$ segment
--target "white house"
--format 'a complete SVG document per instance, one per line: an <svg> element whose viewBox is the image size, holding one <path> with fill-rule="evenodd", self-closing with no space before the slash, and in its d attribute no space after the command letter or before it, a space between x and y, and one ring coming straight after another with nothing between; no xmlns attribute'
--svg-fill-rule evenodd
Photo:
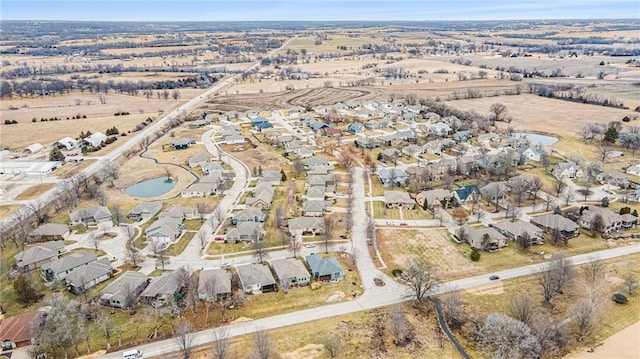
<svg viewBox="0 0 640 359"><path fill-rule="evenodd" d="M70 137L64 137L56 142L54 145L60 149L67 150L71 150L78 147L78 141Z"/></svg>
<svg viewBox="0 0 640 359"><path fill-rule="evenodd" d="M626 173L629 174L637 176L640 176L640 165L635 165L627 168Z"/></svg>
<svg viewBox="0 0 640 359"><path fill-rule="evenodd" d="M106 135L100 132L96 132L87 137L86 137L82 140L88 145L95 147L99 146L105 141L106 141L107 137Z"/></svg>
<svg viewBox="0 0 640 359"><path fill-rule="evenodd" d="M531 147L525 147L527 148L522 148L518 149L518 153L522 156L523 156L529 160L540 162L542 158L543 152L543 150L539 148Z"/></svg>

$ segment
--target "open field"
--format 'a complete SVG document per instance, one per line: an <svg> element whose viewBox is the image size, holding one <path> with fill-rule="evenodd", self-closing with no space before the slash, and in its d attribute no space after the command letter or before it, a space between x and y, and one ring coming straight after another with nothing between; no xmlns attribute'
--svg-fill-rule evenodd
<svg viewBox="0 0 640 359"><path fill-rule="evenodd" d="M55 184L38 184L40 185L35 185L30 187L24 191L19 194L16 198L16 200L26 200L30 199L37 198L44 193L48 191L55 186L53 185Z"/></svg>
<svg viewBox="0 0 640 359"><path fill-rule="evenodd" d="M450 106L467 111L475 110L480 113L487 114L491 105L495 103L501 103L507 106L508 113L514 120L509 124L499 124L503 127L511 127L517 132L529 130L564 136L574 136L584 124L596 122L606 124L611 121L621 121L624 116L633 116L633 111L572 102L556 99L551 99L539 96L527 94L520 95L493 97L452 101L447 102Z"/></svg>

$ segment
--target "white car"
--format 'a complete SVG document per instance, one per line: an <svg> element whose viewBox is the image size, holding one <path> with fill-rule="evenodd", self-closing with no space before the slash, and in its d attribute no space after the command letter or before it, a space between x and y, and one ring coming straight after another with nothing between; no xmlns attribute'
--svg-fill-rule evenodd
<svg viewBox="0 0 640 359"><path fill-rule="evenodd" d="M315 248L316 246L316 244L312 243L308 243L310 244L306 244L305 247L308 248Z"/></svg>
<svg viewBox="0 0 640 359"><path fill-rule="evenodd" d="M221 264L221 268L226 268L231 266L231 263L229 262L222 262Z"/></svg>

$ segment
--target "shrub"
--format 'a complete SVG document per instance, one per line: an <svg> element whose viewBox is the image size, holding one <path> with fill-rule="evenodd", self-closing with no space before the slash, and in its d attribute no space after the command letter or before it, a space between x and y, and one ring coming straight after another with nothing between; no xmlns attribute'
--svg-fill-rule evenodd
<svg viewBox="0 0 640 359"><path fill-rule="evenodd" d="M396 277L400 276L403 272L402 270L398 268L394 268L392 271L392 275L395 277Z"/></svg>
<svg viewBox="0 0 640 359"><path fill-rule="evenodd" d="M628 301L627 297L622 294L617 293L613 295L613 299L616 303L621 304L626 304Z"/></svg>
<svg viewBox="0 0 640 359"><path fill-rule="evenodd" d="M470 255L470 259L475 262L477 262L480 260L481 256L480 250L476 248L472 248L471 254Z"/></svg>

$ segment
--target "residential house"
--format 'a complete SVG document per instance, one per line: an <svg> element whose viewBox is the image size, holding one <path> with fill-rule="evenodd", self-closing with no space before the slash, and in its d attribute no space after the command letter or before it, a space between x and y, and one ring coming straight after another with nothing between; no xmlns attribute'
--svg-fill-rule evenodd
<svg viewBox="0 0 640 359"><path fill-rule="evenodd" d="M293 258L274 259L270 262L276 277L279 282L281 287L284 288L295 287L308 285L310 282L310 274L306 267L300 260Z"/></svg>
<svg viewBox="0 0 640 359"><path fill-rule="evenodd" d="M203 175L217 174L220 175L224 172L224 169L220 161L211 161L211 162L207 162L200 165Z"/></svg>
<svg viewBox="0 0 640 359"><path fill-rule="evenodd" d="M306 198L307 196L307 200L312 201L322 201L325 199L326 193L326 188L323 184L319 186L313 186L308 188Z"/></svg>
<svg viewBox="0 0 640 359"><path fill-rule="evenodd" d="M377 173L378 178L384 187L395 186L404 186L408 183L408 178L405 172L400 168L381 168Z"/></svg>
<svg viewBox="0 0 640 359"><path fill-rule="evenodd" d="M540 162L544 153L544 152L541 148L533 147L522 147L517 149L517 153L522 157L520 158L524 158L530 161Z"/></svg>
<svg viewBox="0 0 640 359"><path fill-rule="evenodd" d="M415 201L411 198L407 192L403 191L398 191L394 190L392 191L384 191L384 199L386 208L409 209L413 209L415 205Z"/></svg>
<svg viewBox="0 0 640 359"><path fill-rule="evenodd" d="M182 232L183 228L182 221L180 218L170 217L164 217L157 220L144 230L147 241L162 245L164 249L168 244L173 242L178 239Z"/></svg>
<svg viewBox="0 0 640 359"><path fill-rule="evenodd" d="M198 296L200 300L219 300L227 298L232 295L232 291L231 280L232 276L230 272L222 269L207 269L201 271L199 275L198 292Z"/></svg>
<svg viewBox="0 0 640 359"><path fill-rule="evenodd" d="M313 132L317 134L319 130L330 127L330 125L316 119L313 119L313 120L306 123L307 127L309 127Z"/></svg>
<svg viewBox="0 0 640 359"><path fill-rule="evenodd" d="M302 148L306 146L307 145L303 142L299 140L294 140L285 144L285 151L288 155L289 154L297 155Z"/></svg>
<svg viewBox="0 0 640 359"><path fill-rule="evenodd" d="M254 197L261 192L266 191L272 194L273 195L275 195L275 189L271 183L259 181L256 185L251 191L252 196L254 196Z"/></svg>
<svg viewBox="0 0 640 359"><path fill-rule="evenodd" d="M195 207L187 206L171 206L164 211L159 214L159 218L163 218L168 217L181 219L179 220L182 221L186 219L193 219L198 218L199 214Z"/></svg>
<svg viewBox="0 0 640 359"><path fill-rule="evenodd" d="M263 210L266 210L270 208L273 201L274 196L274 192L269 190L261 190L258 192L254 193L253 197L248 197L245 202L247 206L259 207Z"/></svg>
<svg viewBox="0 0 640 359"><path fill-rule="evenodd" d="M260 182L265 182L269 183L273 185L280 185L282 180L282 172L280 171L270 170L263 172L263 173L260 179Z"/></svg>
<svg viewBox="0 0 640 359"><path fill-rule="evenodd" d="M183 198L204 197L208 197L216 194L218 187L217 183L213 183L209 182L210 183L195 183L181 190L181 197Z"/></svg>
<svg viewBox="0 0 640 359"><path fill-rule="evenodd" d="M211 120L206 118L204 119L197 120L191 121L189 123L189 128L192 129L196 129L204 127L211 124Z"/></svg>
<svg viewBox="0 0 640 359"><path fill-rule="evenodd" d="M234 214L231 221L232 225L237 225L238 223L247 222L264 222L266 218L266 214L262 212L262 210L258 207L249 206L244 209Z"/></svg>
<svg viewBox="0 0 640 359"><path fill-rule="evenodd" d="M238 133L234 133L226 136L223 136L223 142L226 144L241 144L246 142L246 141L245 137L244 137Z"/></svg>
<svg viewBox="0 0 640 359"><path fill-rule="evenodd" d="M191 139L187 138L178 138L174 140L173 140L171 144L174 149L176 150L180 150L187 149L191 144L195 143L195 141Z"/></svg>
<svg viewBox="0 0 640 359"><path fill-rule="evenodd" d="M638 217L635 216L629 213L628 213L621 215L622 219L622 230L629 230L638 226Z"/></svg>
<svg viewBox="0 0 640 359"><path fill-rule="evenodd" d="M357 147L371 149L376 148L381 146L381 145L380 141L376 138L372 138L367 137L363 138L357 138L355 141L356 148Z"/></svg>
<svg viewBox="0 0 640 359"><path fill-rule="evenodd" d="M487 145L492 144L496 144L500 143L501 139L500 135L499 135L495 133L491 132L489 133L485 133L478 136L478 141Z"/></svg>
<svg viewBox="0 0 640 359"><path fill-rule="evenodd" d="M211 156L208 154L204 153L201 153L194 155L189 158L186 163L190 168L194 168L202 165L210 161L211 161Z"/></svg>
<svg viewBox="0 0 640 359"><path fill-rule="evenodd" d="M315 217L319 217L324 215L326 210L328 206L326 201L322 200L309 200L304 202L303 209L303 216Z"/></svg>
<svg viewBox="0 0 640 359"><path fill-rule="evenodd" d="M458 203L464 205L468 203L473 203L479 200L481 193L477 185L469 185L462 187L455 190L452 193L453 196Z"/></svg>
<svg viewBox="0 0 640 359"><path fill-rule="evenodd" d="M623 230L623 216L609 209L595 206L589 206L587 209L583 210L581 215L577 220L579 225L584 228L592 230L606 234L610 234L619 231ZM601 219L598 224L597 215Z"/></svg>
<svg viewBox="0 0 640 359"><path fill-rule="evenodd" d="M3 319L0 325L0 351L11 350L31 345L38 331L38 329L44 318L44 311L35 311L19 315L17 315ZM6 353L7 357L11 357L11 353ZM19 355L15 355L17 358Z"/></svg>
<svg viewBox="0 0 640 359"><path fill-rule="evenodd" d="M533 244L543 244L543 230L536 226L528 222L525 222L521 220L512 221L507 219L505 219L493 224L493 228L511 240L516 241L522 236L527 233Z"/></svg>
<svg viewBox="0 0 640 359"><path fill-rule="evenodd" d="M491 182L480 188L481 194L490 202L500 201L508 196L509 188L502 180L498 182Z"/></svg>
<svg viewBox="0 0 640 359"><path fill-rule="evenodd" d="M288 220L288 229L292 236L299 238L304 235L312 235L314 236L323 233L324 227L324 221L322 217L310 217L305 216L301 217L295 217Z"/></svg>
<svg viewBox="0 0 640 359"><path fill-rule="evenodd" d="M309 158L313 156L315 156L315 152L313 150L312 146L304 146L298 150L297 155L300 159L304 159Z"/></svg>
<svg viewBox="0 0 640 359"><path fill-rule="evenodd" d="M423 151L423 147L413 144L412 144L402 148L402 153L407 156L412 157L418 156L418 155L422 154Z"/></svg>
<svg viewBox="0 0 640 359"><path fill-rule="evenodd" d="M344 270L336 258L331 256L326 258L323 258L315 254L312 254L305 257L306 260L311 270L311 274L314 280L326 282L333 281L338 281L344 279Z"/></svg>
<svg viewBox="0 0 640 359"><path fill-rule="evenodd" d="M103 257L95 261L90 262L67 275L65 279L67 289L72 293L77 295L85 292L89 289L109 279L113 276L113 269L107 257Z"/></svg>
<svg viewBox="0 0 640 359"><path fill-rule="evenodd" d="M552 175L558 179L562 179L567 178L571 179L578 178L583 178L583 172L580 166L575 163L571 162L562 162L557 164L551 171Z"/></svg>
<svg viewBox="0 0 640 359"><path fill-rule="evenodd" d="M260 132L266 129L273 128L273 124L272 124L267 120L261 117L257 117L251 120L251 124L255 129L256 131Z"/></svg>
<svg viewBox="0 0 640 359"><path fill-rule="evenodd" d="M152 201L148 202L142 202L127 213L127 217L136 220L148 219L154 216L161 210L162 206L162 201Z"/></svg>
<svg viewBox="0 0 640 359"><path fill-rule="evenodd" d="M92 253L78 252L77 253L73 253L48 263L44 263L41 267L41 277L48 282L56 282L61 281L67 277L71 273L80 267L82 267L89 263L97 260L96 255Z"/></svg>
<svg viewBox="0 0 640 359"><path fill-rule="evenodd" d="M319 135L328 137L333 138L338 138L342 136L343 135L343 131L341 129L337 128L330 127L326 127L318 131Z"/></svg>
<svg viewBox="0 0 640 359"><path fill-rule="evenodd" d="M50 223L45 223L30 232L28 236L30 243L51 241L54 240L63 240L67 239L70 234L69 226L64 224Z"/></svg>
<svg viewBox="0 0 640 359"><path fill-rule="evenodd" d="M368 130L378 130L382 128L381 122L377 120L370 120L366 122L365 121L364 127Z"/></svg>
<svg viewBox="0 0 640 359"><path fill-rule="evenodd" d="M579 226L574 222L558 214L545 214L545 215L534 217L530 220L531 223L537 226L547 233L557 233L566 239L570 239L579 235Z"/></svg>
<svg viewBox="0 0 640 359"><path fill-rule="evenodd" d="M324 157L320 156L312 156L314 157L307 158L302 161L306 169L312 169L320 167L327 167L333 169L333 165L331 165L328 159Z"/></svg>
<svg viewBox="0 0 640 359"><path fill-rule="evenodd" d="M467 130L463 130L465 131L459 131L455 133L454 132L453 140L456 142L466 142L471 140L473 136L471 132Z"/></svg>
<svg viewBox="0 0 640 359"><path fill-rule="evenodd" d="M39 268L44 264L59 258L66 250L66 249L62 241L51 241L30 247L25 250L14 255L16 263L15 265L18 271L25 273Z"/></svg>
<svg viewBox="0 0 640 359"><path fill-rule="evenodd" d="M262 292L270 292L277 291L276 282L268 266L260 264L249 264L236 267L241 286L245 293Z"/></svg>
<svg viewBox="0 0 640 359"><path fill-rule="evenodd" d="M123 308L123 309L131 307L140 294L141 294L146 287L148 282L145 274L140 272L132 271L126 271L118 276L115 280L104 288L99 294L100 301L103 305L115 308Z"/></svg>
<svg viewBox="0 0 640 359"><path fill-rule="evenodd" d="M254 242L258 240L262 240L264 233L264 229L262 224L258 222L239 222L235 228L231 228L227 230L226 237L226 242L234 243L238 243L242 241L249 242Z"/></svg>
<svg viewBox="0 0 640 359"><path fill-rule="evenodd" d="M107 207L103 206L94 206L96 207L85 208L69 213L70 221L71 225L73 226L81 224L88 225L96 224L101 227L108 226L109 228L112 224L112 215L110 211Z"/></svg>
<svg viewBox="0 0 640 359"><path fill-rule="evenodd" d="M388 148L380 152L380 156L383 161L387 161L395 163L396 160L401 156L401 152L398 150L394 148Z"/></svg>
<svg viewBox="0 0 640 359"><path fill-rule="evenodd" d="M596 181L602 184L612 185L620 188L625 189L629 188L630 182L629 184L629 179L627 175L620 172L614 171L609 172L602 172L596 175Z"/></svg>
<svg viewBox="0 0 640 359"><path fill-rule="evenodd" d="M152 305L156 308L169 303L179 296L179 292L183 284L182 281L182 277L188 274L183 273L184 269L180 269L172 272L165 272L158 276L152 278L146 288L140 293L140 298L143 303Z"/></svg>
<svg viewBox="0 0 640 359"><path fill-rule="evenodd" d="M439 122L437 123L429 123L427 126L431 129L433 133L440 137L445 137L452 133L453 131L449 125L443 122Z"/></svg>
<svg viewBox="0 0 640 359"><path fill-rule="evenodd" d="M496 251L505 246L506 244L506 237L501 234L500 232L493 228L489 227L472 227L467 224L462 227L466 236L466 241L471 247L486 251ZM463 240L462 238L458 238L459 240Z"/></svg>
<svg viewBox="0 0 640 359"><path fill-rule="evenodd" d="M431 211L433 211L438 208L446 208L450 206L452 202L452 196L451 192L444 189L436 189L432 190L424 191L416 195L416 201L418 205Z"/></svg>
<svg viewBox="0 0 640 359"><path fill-rule="evenodd" d="M83 141L86 145L94 147L98 147L99 146L107 140L107 136L104 134L100 132L96 132L84 138L83 137Z"/></svg>

